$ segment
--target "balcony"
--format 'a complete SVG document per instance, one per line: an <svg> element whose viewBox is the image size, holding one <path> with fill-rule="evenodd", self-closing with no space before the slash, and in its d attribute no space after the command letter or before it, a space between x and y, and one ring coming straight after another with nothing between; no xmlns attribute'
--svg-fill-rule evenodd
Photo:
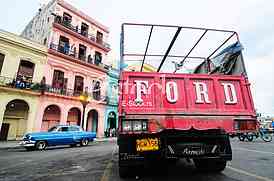
<svg viewBox="0 0 274 181"><path fill-rule="evenodd" d="M91 42L91 43L96 45L97 47L99 44L99 48L103 48L105 51L109 51L110 49L110 45L108 43L101 41L97 40L95 36L96 35L89 34L85 31L81 31L81 30L78 26L74 26L69 22L64 21L62 16L56 16L54 22L55 23L64 27L75 33L76 33L86 40L85 41Z"/></svg>
<svg viewBox="0 0 274 181"><path fill-rule="evenodd" d="M8 77L0 76L0 86L2 87L18 89L23 90L27 90L39 92L41 88L39 83L35 83L31 82L17 80L14 78L12 78Z"/></svg>
<svg viewBox="0 0 274 181"><path fill-rule="evenodd" d="M57 88L50 85L42 85L41 83L27 82L23 81L19 81L15 79L7 77L1 76L0 77L0 87L8 88L12 88L18 90L23 90L35 92L39 94L42 93L42 94L49 93L64 96L75 97L79 97L82 93L81 91L77 91L73 89L71 89L65 88L67 89L61 88ZM107 96L97 95L92 93L94 92L88 92L88 94L92 99L97 101L100 103L106 104L108 102L108 98Z"/></svg>
<svg viewBox="0 0 274 181"><path fill-rule="evenodd" d="M83 93L82 91L78 91L73 89L65 88L57 88L50 85L46 85L44 91L44 92L51 93L64 96L74 97L78 97ZM96 95L92 93L94 92L87 92L88 96L92 98L92 100L95 100L103 103L107 103L108 99L108 97L106 96Z"/></svg>
<svg viewBox="0 0 274 181"><path fill-rule="evenodd" d="M94 60L96 59L90 55L88 56L84 55L80 55L80 57L76 51L73 51L69 48L62 47L58 45L51 43L50 46L50 50L54 51L55 52L62 53L60 54L66 55L65 59L70 59L75 62L80 63L84 63L84 65L91 65L93 69L97 67L97 69L104 70L105 72L109 70L110 67L109 66L102 63L100 63L96 64Z"/></svg>

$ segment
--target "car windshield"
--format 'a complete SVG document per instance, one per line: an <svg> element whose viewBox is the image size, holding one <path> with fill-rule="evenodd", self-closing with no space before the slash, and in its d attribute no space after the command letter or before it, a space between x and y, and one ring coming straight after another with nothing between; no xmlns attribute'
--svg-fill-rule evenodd
<svg viewBox="0 0 274 181"><path fill-rule="evenodd" d="M48 131L48 132L52 132L57 131L57 127L53 126L55 127L50 128Z"/></svg>

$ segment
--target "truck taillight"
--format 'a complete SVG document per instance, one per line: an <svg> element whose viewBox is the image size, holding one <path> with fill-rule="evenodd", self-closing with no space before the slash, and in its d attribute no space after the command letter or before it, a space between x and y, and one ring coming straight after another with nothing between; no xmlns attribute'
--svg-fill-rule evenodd
<svg viewBox="0 0 274 181"><path fill-rule="evenodd" d="M147 131L148 127L148 123L147 120L124 120L122 123L122 130L126 132L132 131L134 132Z"/></svg>
<svg viewBox="0 0 274 181"><path fill-rule="evenodd" d="M256 130L256 121L251 121L245 120L247 121L242 120L240 121L234 121L234 129L237 130Z"/></svg>

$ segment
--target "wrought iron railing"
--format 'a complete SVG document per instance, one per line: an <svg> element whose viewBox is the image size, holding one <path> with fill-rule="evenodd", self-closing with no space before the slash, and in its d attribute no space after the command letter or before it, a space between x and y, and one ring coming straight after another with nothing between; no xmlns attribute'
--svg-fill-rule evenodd
<svg viewBox="0 0 274 181"><path fill-rule="evenodd" d="M80 55L75 51L77 50L72 50L70 46L62 46L52 43L50 45L50 49L58 52L72 57L79 60L86 62L90 64L96 65L103 68L107 70L109 70L110 66L104 64L99 62L98 64L95 60L95 57L90 55L88 56L84 55Z"/></svg>
<svg viewBox="0 0 274 181"><path fill-rule="evenodd" d="M43 91L45 92L61 95L65 96L78 97L82 94L83 94L83 91L76 90L67 88L59 88L49 85L45 85L45 89ZM94 94L94 92L87 92L87 95L92 99L97 101L106 102L108 101L108 97L107 96L103 96L99 94Z"/></svg>
<svg viewBox="0 0 274 181"><path fill-rule="evenodd" d="M55 23L57 23L75 32L84 37L88 38L88 39L109 49L110 47L110 45L109 44L98 39L96 39L95 35L89 34L85 31L81 31L81 28L77 27L79 26L74 26L70 23L72 22L64 21L62 16L56 16L55 19Z"/></svg>
<svg viewBox="0 0 274 181"><path fill-rule="evenodd" d="M41 88L39 83L37 83L21 80L14 78L7 77L1 76L0 77L0 86L5 87L20 89L23 89L35 91L40 91L40 87Z"/></svg>
<svg viewBox="0 0 274 181"><path fill-rule="evenodd" d="M50 93L67 96L76 97L78 97L84 92L82 91L66 88L60 88L54 87L50 85L45 84L37 83L22 81L17 80L12 78L1 76L0 77L0 86L24 90L30 90L43 93L47 92ZM88 96L92 98L91 99L102 102L106 103L109 101L108 96L103 96L99 94L94 94L94 92L88 92Z"/></svg>

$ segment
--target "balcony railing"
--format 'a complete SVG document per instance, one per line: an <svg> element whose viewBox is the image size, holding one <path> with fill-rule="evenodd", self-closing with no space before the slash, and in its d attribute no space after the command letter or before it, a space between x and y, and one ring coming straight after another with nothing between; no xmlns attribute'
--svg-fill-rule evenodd
<svg viewBox="0 0 274 181"><path fill-rule="evenodd" d="M23 90L21 89L36 91L40 91L41 88L39 83L27 82L28 81L17 80L16 78L12 78L8 77L0 76L0 86L5 87L20 89Z"/></svg>
<svg viewBox="0 0 274 181"><path fill-rule="evenodd" d="M95 57L90 55L88 56L84 55L80 55L79 57L79 55L76 51L72 50L71 50L69 46L67 47L63 47L53 43L50 44L50 49L55 51L72 57L79 60L86 62L90 64L96 65L103 68L107 70L109 70L110 66L106 65L102 63L95 63Z"/></svg>
<svg viewBox="0 0 274 181"><path fill-rule="evenodd" d="M61 95L66 96L74 97L78 97L84 92L82 91L66 88L57 88L50 85L46 85L44 91L45 92ZM103 95L94 94L93 92L89 92L87 93L89 97L90 97L94 100L103 102L107 102L108 101L108 97L106 96L101 96Z"/></svg>
<svg viewBox="0 0 274 181"><path fill-rule="evenodd" d="M81 30L82 29L77 26L73 26L70 22L64 21L62 16L56 16L54 22L59 24L77 33L82 36L87 38L92 41L103 46L104 47L108 49L110 49L110 45L108 43L101 41L97 40L95 36L96 35L89 34L85 31L81 31Z"/></svg>
<svg viewBox="0 0 274 181"><path fill-rule="evenodd" d="M37 83L21 81L12 78L1 76L0 77L0 86L3 87L13 88L18 89L25 90L29 90L37 92L45 93L46 92L60 95L74 97L78 97L84 92L76 90L65 88L57 88L50 85L42 85L41 83ZM101 102L106 103L108 102L108 98L107 96L103 96L99 94L95 94L92 92L88 92L88 94L92 99Z"/></svg>

